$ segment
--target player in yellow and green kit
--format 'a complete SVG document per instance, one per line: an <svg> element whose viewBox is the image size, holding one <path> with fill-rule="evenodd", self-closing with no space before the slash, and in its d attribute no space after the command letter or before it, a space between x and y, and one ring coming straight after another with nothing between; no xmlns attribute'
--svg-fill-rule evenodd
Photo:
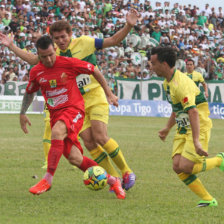
<svg viewBox="0 0 224 224"><path fill-rule="evenodd" d="M197 86L199 86L200 82L202 84L204 89L206 99L207 97L208 99L208 91L207 84L206 84L204 79L201 73L198 72L194 70L195 66L194 64L194 60L190 58L188 60L187 58L186 64L186 68L187 72L185 74L194 81Z"/></svg>
<svg viewBox="0 0 224 224"><path fill-rule="evenodd" d="M45 103L44 108L44 120L45 126L43 138L43 147L45 159L44 166L41 168L46 169L47 169L48 153L50 149L51 143L51 132L50 119L50 115L47 107Z"/></svg>
<svg viewBox="0 0 224 224"><path fill-rule="evenodd" d="M206 158L208 155L208 145L210 137L210 130L212 126L212 123L209 117L209 110L207 101L194 82L178 70L175 69L176 53L174 49L169 47L161 48L163 47L157 47L152 49L151 56L152 69L156 72L158 76L165 78L164 84L164 88L168 102L172 105L172 113L165 128L161 129L159 132L159 137L164 141L170 130L176 123L177 127L176 133L174 137L172 157L173 161L173 169L177 174L181 181L182 181L197 195L202 199L198 202L198 207L213 206L217 206L218 204L215 198L212 197L207 191L199 179L195 174L218 167L224 172L224 153L220 153L212 158Z"/></svg>
<svg viewBox="0 0 224 224"><path fill-rule="evenodd" d="M109 137L107 133L107 127L109 115L109 107L104 93L98 82L91 76L89 77L84 74L77 77L77 83L85 101L85 118L83 127L80 133L80 135L86 147L95 161L101 166L105 168L109 174L116 177L120 176L108 158L108 154L121 172L123 177L123 187L127 190L131 188L135 183L135 175L126 162L118 144L114 139ZM111 37L103 39L92 38L87 36L82 36L78 38L72 38L72 29L68 22L64 21L58 21L51 25L50 29L50 33L57 46L56 53L61 56L74 57L87 61L95 65L97 64L96 57L94 53L96 50L116 45L122 41L136 23L139 16L136 10L131 9L129 13L127 13L126 18L127 23L123 28ZM8 39L2 34L0 34L0 40L16 54L24 60L31 64L35 64L39 61L37 56L26 52L26 54L13 44L9 37ZM45 138L45 145L48 144ZM44 136L49 136L46 132Z"/></svg>

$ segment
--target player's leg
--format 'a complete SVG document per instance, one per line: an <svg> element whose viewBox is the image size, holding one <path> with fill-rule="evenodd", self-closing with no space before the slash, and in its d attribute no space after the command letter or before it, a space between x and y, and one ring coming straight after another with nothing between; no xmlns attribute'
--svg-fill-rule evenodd
<svg viewBox="0 0 224 224"><path fill-rule="evenodd" d="M99 165L95 162L95 161L89 158L82 155L82 149L80 143L77 141L72 141L67 138L65 141L66 147L66 148L64 151L64 155L68 160L71 164L76 166L81 170L84 172L90 167ZM118 199L124 199L125 197L125 193L121 186L120 179L112 176L108 174L108 183L114 191ZM75 144L75 145L73 144L74 142Z"/></svg>
<svg viewBox="0 0 224 224"><path fill-rule="evenodd" d="M214 168L218 167L222 170L224 170L224 153L220 153L215 156L216 157L209 158L205 158L202 160L197 160L194 165L192 169L192 174L196 174L202 172L206 172L204 171L210 170ZM203 149L208 150L208 145L210 138L210 130L207 131L200 134L200 141L202 145Z"/></svg>
<svg viewBox="0 0 224 224"><path fill-rule="evenodd" d="M90 126L91 126L89 113L89 109L87 108L85 112L85 116L83 126L81 131L80 134L79 134L83 141L85 146L90 153L91 157L112 176L119 177L119 175L118 173L111 162L109 157L108 155L101 146L96 144L94 138L93 138Z"/></svg>
<svg viewBox="0 0 224 224"><path fill-rule="evenodd" d="M48 154L50 149L51 143L51 132L50 119L50 115L48 110L43 111L45 112L45 120L44 118L45 126L43 140L43 147L45 159L44 166L41 168L46 169L47 169Z"/></svg>
<svg viewBox="0 0 224 224"><path fill-rule="evenodd" d="M196 175L189 173L185 173L184 171L188 171L186 170L191 168L186 168L183 170L179 165L181 160L185 160L184 165L185 163L186 167L193 167L194 165L194 163L184 158L180 155L175 155L173 158L173 168L174 170L177 174L180 179L189 189L203 200L206 201L212 201L213 199L213 198L208 192L199 179Z"/></svg>
<svg viewBox="0 0 224 224"><path fill-rule="evenodd" d="M132 187L135 183L135 179L136 179L135 175L128 165L118 144L113 138L109 138L107 132L107 124L102 121L98 120L91 120L91 129L93 137L97 143L103 147L109 155L113 161L120 170L122 172L124 188L127 190Z"/></svg>
<svg viewBox="0 0 224 224"><path fill-rule="evenodd" d="M67 134L67 129L66 125L63 120L58 120L54 125L52 128L52 134L51 147L48 156L48 166L47 171L43 179L35 185L31 187L29 191L34 194L39 194L43 193L47 191L51 188L52 183L54 174L56 170L60 159L63 153L64 147L64 139L66 138Z"/></svg>
<svg viewBox="0 0 224 224"><path fill-rule="evenodd" d="M176 173L177 173L180 180L184 182L187 187L194 193L201 198L201 200L198 205L199 207L206 206L217 206L217 202L216 201L208 192L202 183L196 175L192 173L193 168L197 161L198 162L203 161L203 157L199 156L195 151L194 145L192 139L192 135L188 135L184 138L180 139L176 139L174 142L174 149L175 153L173 157L173 168ZM203 149L207 151L206 145L204 143L203 145ZM180 154L177 153L182 153Z"/></svg>

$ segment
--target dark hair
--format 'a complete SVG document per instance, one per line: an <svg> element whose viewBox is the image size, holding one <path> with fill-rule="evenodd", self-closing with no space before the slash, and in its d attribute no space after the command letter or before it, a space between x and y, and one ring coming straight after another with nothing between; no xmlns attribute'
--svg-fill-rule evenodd
<svg viewBox="0 0 224 224"><path fill-rule="evenodd" d="M54 48L54 44L52 40L49 36L45 35L41 37L37 40L36 45L37 50L39 48L44 50L48 49L48 48L51 44Z"/></svg>
<svg viewBox="0 0 224 224"><path fill-rule="evenodd" d="M51 36L53 36L53 33L56 32L60 32L64 30L66 31L66 33L70 34L72 31L72 29L70 25L67 21L60 20L60 21L55 22L50 26L50 30L49 31Z"/></svg>
<svg viewBox="0 0 224 224"><path fill-rule="evenodd" d="M176 50L174 48L170 47L159 47L161 46L152 48L151 53L151 55L157 55L158 61L161 63L165 61L172 69L175 65L177 57Z"/></svg>
<svg viewBox="0 0 224 224"><path fill-rule="evenodd" d="M192 58L188 58L186 61L186 65L190 60L191 63L192 61L194 66L194 60Z"/></svg>

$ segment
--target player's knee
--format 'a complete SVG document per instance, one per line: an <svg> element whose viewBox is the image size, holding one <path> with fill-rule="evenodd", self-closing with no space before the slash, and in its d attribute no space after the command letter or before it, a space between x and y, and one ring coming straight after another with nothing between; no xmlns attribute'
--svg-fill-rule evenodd
<svg viewBox="0 0 224 224"><path fill-rule="evenodd" d="M54 139L61 139L62 138L62 134L60 130L58 129L52 129L52 133L51 138Z"/></svg>
<svg viewBox="0 0 224 224"><path fill-rule="evenodd" d="M178 174L178 173L182 172L181 171L179 167L179 164L173 164L173 171Z"/></svg>
<svg viewBox="0 0 224 224"><path fill-rule="evenodd" d="M96 143L102 146L103 146L108 142L109 138L107 135L103 134L101 135L95 135L94 138Z"/></svg>
<svg viewBox="0 0 224 224"><path fill-rule="evenodd" d="M71 149L70 153L67 159L68 159L69 163L78 167L80 167L80 164L81 166L83 160L83 156L78 148L73 145Z"/></svg>
<svg viewBox="0 0 224 224"><path fill-rule="evenodd" d="M70 164L75 166L80 167L80 166L82 163L82 158L81 160L78 156L77 158L68 158L68 160Z"/></svg>
<svg viewBox="0 0 224 224"><path fill-rule="evenodd" d="M180 171L186 173L187 174L191 174L192 172L192 167L186 164L184 164L180 163L179 166Z"/></svg>
<svg viewBox="0 0 224 224"><path fill-rule="evenodd" d="M84 144L88 151L90 151L96 148L97 146L97 145L94 140L93 138L91 141L86 141L88 140L84 141Z"/></svg>

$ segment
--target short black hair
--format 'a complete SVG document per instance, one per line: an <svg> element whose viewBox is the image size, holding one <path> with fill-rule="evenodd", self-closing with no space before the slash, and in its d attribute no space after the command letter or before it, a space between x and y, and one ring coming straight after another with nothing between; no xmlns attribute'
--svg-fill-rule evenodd
<svg viewBox="0 0 224 224"><path fill-rule="evenodd" d="M37 50L39 48L44 50L48 49L51 44L54 48L54 45L53 40L49 37L51 36L45 35L41 37L37 40L36 45Z"/></svg>
<svg viewBox="0 0 224 224"><path fill-rule="evenodd" d="M177 57L177 54L175 49L171 47L163 47L159 46L157 47L153 47L151 51L151 55L157 55L159 62L161 63L165 61L172 69L175 65Z"/></svg>
<svg viewBox="0 0 224 224"><path fill-rule="evenodd" d="M192 58L188 58L186 61L186 65L189 61L193 63L193 66L195 64L194 60Z"/></svg>

